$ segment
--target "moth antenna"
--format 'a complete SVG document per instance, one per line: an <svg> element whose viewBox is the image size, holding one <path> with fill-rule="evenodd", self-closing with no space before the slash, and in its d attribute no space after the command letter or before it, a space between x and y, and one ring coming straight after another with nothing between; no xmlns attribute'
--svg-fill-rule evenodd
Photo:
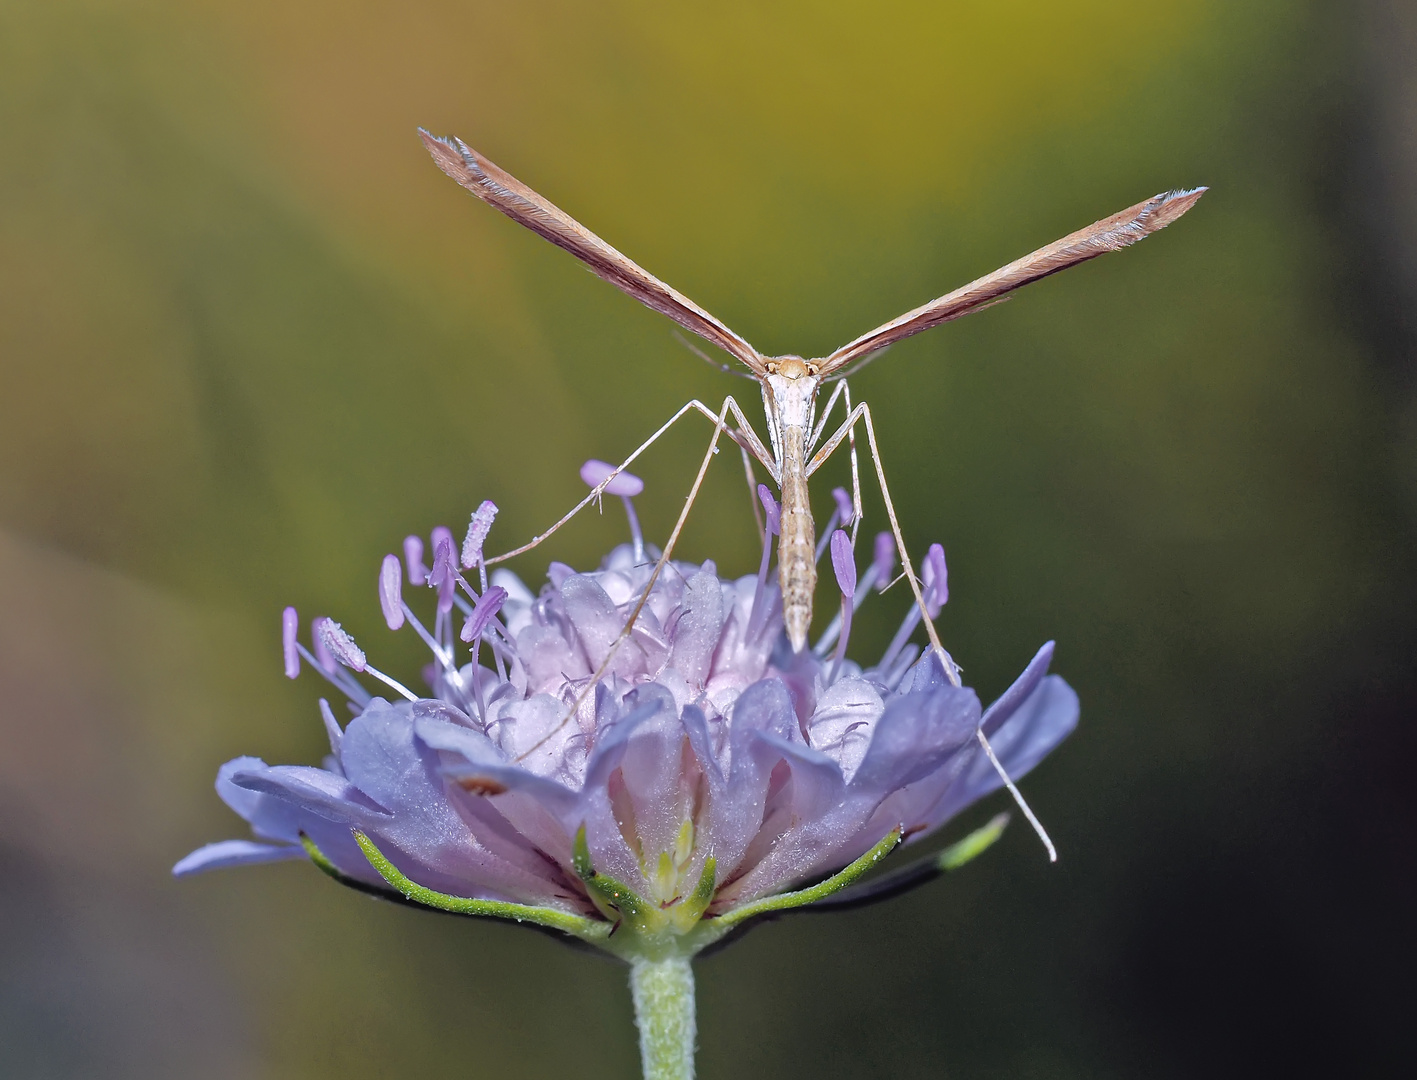
<svg viewBox="0 0 1417 1080"><path fill-rule="evenodd" d="M888 352L892 346L888 345L881 349L869 354L848 369L827 377L823 380L824 384L837 382L853 376L860 371Z"/></svg>
<svg viewBox="0 0 1417 1080"><path fill-rule="evenodd" d="M837 381L854 375L885 354L896 343L891 343L878 350L867 354L848 369L837 374L832 375L824 379L824 383ZM971 309L970 313L976 313L1007 302L1012 299L1013 295L1005 295L981 304Z"/></svg>
<svg viewBox="0 0 1417 1080"><path fill-rule="evenodd" d="M698 347L677 330L673 330L671 335L682 345L696 356L721 372L732 375L757 381L756 377L750 373L737 370L731 363L721 363L715 360Z"/></svg>

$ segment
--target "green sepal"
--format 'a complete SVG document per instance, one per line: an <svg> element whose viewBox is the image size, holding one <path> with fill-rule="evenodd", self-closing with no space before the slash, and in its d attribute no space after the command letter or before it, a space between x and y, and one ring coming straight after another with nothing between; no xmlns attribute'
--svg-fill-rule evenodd
<svg viewBox="0 0 1417 1080"><path fill-rule="evenodd" d="M1000 813L983 826L975 830L959 841L942 850L935 858L936 865L943 871L953 871L971 861L990 847L999 839L1011 819L1009 813Z"/></svg>
<svg viewBox="0 0 1417 1080"><path fill-rule="evenodd" d="M307 834L302 831L299 835L300 841L312 863L324 873L342 883L346 880L347 876L334 865Z"/></svg>
<svg viewBox="0 0 1417 1080"><path fill-rule="evenodd" d="M574 839L572 856L573 868L578 876L584 881L594 878L597 873L594 868L588 848L587 833L586 828L583 823L578 830Z"/></svg>
<svg viewBox="0 0 1417 1080"><path fill-rule="evenodd" d="M902 895L966 864L992 845L999 838L1009 821L1008 813L1001 813L985 825L939 853L923 857L896 870L842 891L809 907L795 909L804 913L828 913L872 905Z"/></svg>
<svg viewBox="0 0 1417 1080"><path fill-rule="evenodd" d="M553 908L453 896L432 890L413 882L400 872L362 831L353 830L353 837L372 866L386 882L410 901L430 908L461 914L498 918L547 927L590 942L599 942L608 937L611 929L609 924ZM326 872L339 873L322 854L316 859L313 853L312 860ZM305 838L306 851L316 850L313 843Z"/></svg>
<svg viewBox="0 0 1417 1080"><path fill-rule="evenodd" d="M583 823L576 833L573 849L573 867L596 906L607 918L616 921L623 920L634 928L641 931L655 929L658 922L655 909L630 888L617 880L595 870L589 853L585 827Z"/></svg>
<svg viewBox="0 0 1417 1080"><path fill-rule="evenodd" d="M699 880L693 891L670 909L681 933L688 930L703 917L714 897L716 886L716 860L711 855L706 860Z"/></svg>
<svg viewBox="0 0 1417 1080"><path fill-rule="evenodd" d="M703 925L715 938L745 921L764 915L809 905L851 885L890 853L901 842L903 830L897 826L865 854L834 875L815 885L791 892L769 896L733 909Z"/></svg>

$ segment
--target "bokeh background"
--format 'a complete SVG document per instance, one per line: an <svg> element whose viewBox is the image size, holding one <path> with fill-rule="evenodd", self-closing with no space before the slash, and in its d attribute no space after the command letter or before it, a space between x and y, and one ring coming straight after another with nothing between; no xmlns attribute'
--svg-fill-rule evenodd
<svg viewBox="0 0 1417 1080"><path fill-rule="evenodd" d="M904 343L853 382L880 417L884 452L911 544L944 541L953 574L944 638L987 700L1049 639L1084 705L1081 730L1024 785L1063 852L1053 868L1023 827L965 872L876 910L773 924L699 966L703 1077L1125 1077L1394 1076L1412 1067L1417 466L1417 62L1417 12L1396 0L1284 0L1149 6L1108 0L893 3L580 3L6 0L0 12L0 1072L16 1077L634 1076L637 1058L622 970L521 931L394 908L339 889L299 863L171 881L170 863L201 842L245 833L210 790L216 765L237 753L312 762L323 752L314 681L280 678L279 608L335 613L389 669L411 673L413 643L382 628L373 584L380 557L409 532L459 522L490 496L506 544L537 531L580 495L579 462L623 455L688 396L754 395L676 344L668 325L453 186L418 146L414 125L460 134L768 351L814 354L1089 221L1171 186L1212 185L1196 211L1156 239L1030 288L1011 303ZM719 465L683 552L749 573L757 552L735 458ZM701 423L646 458L641 515L663 537L708 434ZM582 522L518 568L537 583L549 557L588 567L624 529L611 513ZM874 656L905 600L898 592L865 611L855 650ZM946 831L953 836L1004 805L997 797Z"/></svg>

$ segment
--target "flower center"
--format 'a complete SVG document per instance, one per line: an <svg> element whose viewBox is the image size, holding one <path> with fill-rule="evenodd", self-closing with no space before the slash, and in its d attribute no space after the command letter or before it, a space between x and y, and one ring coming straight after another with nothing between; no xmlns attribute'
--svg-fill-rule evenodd
<svg viewBox="0 0 1417 1080"><path fill-rule="evenodd" d="M694 854L695 829L692 820L685 819L682 823L670 850L660 852L652 867L641 866L650 885L653 900L664 906L682 897L687 889L692 887L693 881L689 880L688 870Z"/></svg>

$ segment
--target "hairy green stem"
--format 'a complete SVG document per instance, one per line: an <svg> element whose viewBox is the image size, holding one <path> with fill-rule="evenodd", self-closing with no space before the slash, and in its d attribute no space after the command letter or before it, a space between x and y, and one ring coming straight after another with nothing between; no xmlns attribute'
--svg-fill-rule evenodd
<svg viewBox="0 0 1417 1080"><path fill-rule="evenodd" d="M692 1080L694 1073L694 1057L696 1028L694 977L689 956L670 955L658 958L635 958L631 963L630 983L639 1033L644 1080Z"/></svg>

